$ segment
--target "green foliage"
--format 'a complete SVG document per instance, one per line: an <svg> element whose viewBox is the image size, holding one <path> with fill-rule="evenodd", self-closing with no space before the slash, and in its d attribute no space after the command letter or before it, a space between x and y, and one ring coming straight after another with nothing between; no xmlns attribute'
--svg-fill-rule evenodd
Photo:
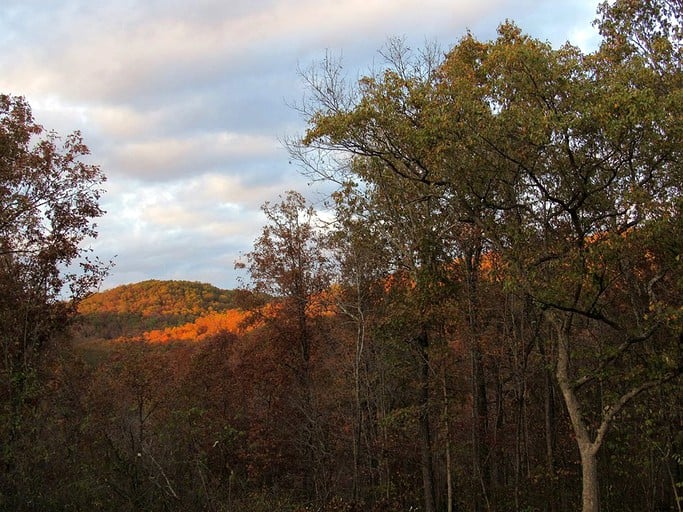
<svg viewBox="0 0 683 512"><path fill-rule="evenodd" d="M681 215L678 199L681 193L682 135L681 2L620 0L600 6L603 46L590 55L568 44L558 49L526 35L510 21L501 25L496 40L481 42L468 34L441 59L428 52L417 54L393 42L384 54L387 69L360 79L351 91L339 89L335 66L322 64L323 75L310 76L315 106L309 106L309 128L293 154L305 158L317 151L306 167L316 170L315 162L338 162L346 157L347 163L318 173L339 183L360 183L366 222L373 222L396 267L395 279L409 290L394 307L401 335L425 340L449 320L438 314L444 303L452 301L468 308L466 338L471 346L474 412L481 420L475 430L475 470L480 472L485 501L487 470L483 465L481 436L489 430L483 340L500 335L482 310L480 278L487 275L485 261L503 268L505 290L525 298L538 310L537 323L546 325L552 363L582 458L585 512L598 510L595 457L620 412L639 395L678 377L681 371L680 264ZM401 288L392 283L390 294ZM461 264L463 272L451 272Z"/></svg>
<svg viewBox="0 0 683 512"><path fill-rule="evenodd" d="M129 313L138 314L144 317L156 316L189 317L213 311L222 311L239 307L240 296L241 292L236 290L222 290L211 285L197 282L149 280L133 284L125 285L91 295L80 304L79 311L83 314L108 312L117 313Z"/></svg>

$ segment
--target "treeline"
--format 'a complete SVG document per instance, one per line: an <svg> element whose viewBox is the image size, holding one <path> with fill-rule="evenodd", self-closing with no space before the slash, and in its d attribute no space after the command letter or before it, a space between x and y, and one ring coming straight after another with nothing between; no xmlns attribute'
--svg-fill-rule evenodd
<svg viewBox="0 0 683 512"><path fill-rule="evenodd" d="M255 318L262 326L240 334L225 332L200 342L155 344L132 342L116 345L100 365L88 365L63 346L43 355L36 387L20 418L21 434L4 446L12 451L2 481L2 510L329 510L397 511L423 508L423 428L427 417L436 509L446 510L450 487L453 510L577 510L580 496L580 462L564 407L545 356L539 348L538 316L488 274L480 286L487 328L479 346L480 365L475 375L467 317L460 303L444 304L442 314L449 319L431 339L428 347L415 335L418 324L411 304L415 286L409 279L372 280L364 290L364 309L351 309L357 296L351 288L309 297L305 342L290 299ZM623 510L675 510L675 482L680 482L680 387L671 384L642 397L621 416L600 456L603 506ZM485 416L474 416L475 376L480 377ZM427 401L423 382L426 361L429 384ZM604 400L611 390L595 397Z"/></svg>
<svg viewBox="0 0 683 512"><path fill-rule="evenodd" d="M468 34L445 54L430 48L416 54L394 40L385 48L383 70L354 82L345 79L340 64L329 59L305 76L310 95L302 106L309 130L288 147L310 176L338 185L322 216L297 191L263 207L267 223L239 267L249 273L249 294L272 298L267 306L252 304L236 332L222 331L198 343L171 342L152 344L141 341L118 344L103 363L87 364L61 340L76 305L108 269L87 259L81 277L58 272L79 255L78 241L94 234L88 219L99 216L93 184L102 182L98 169L76 163L85 150L76 136L63 150L69 157L54 159L54 140L29 144L40 132L23 101L2 96L2 147L12 149L0 164L5 182L0 222L2 349L0 508L5 510L426 511L680 511L683 461L681 370L683 366L683 133L681 3L619 0L599 7L600 48L589 55L568 44L557 50L505 22L495 40L483 42ZM41 196L62 173L70 177L45 203L25 196ZM73 303L59 300L63 285L71 285Z"/></svg>

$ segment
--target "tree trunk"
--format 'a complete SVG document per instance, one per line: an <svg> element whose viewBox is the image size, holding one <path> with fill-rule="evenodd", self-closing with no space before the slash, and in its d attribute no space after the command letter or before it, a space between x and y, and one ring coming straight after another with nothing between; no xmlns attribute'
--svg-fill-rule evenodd
<svg viewBox="0 0 683 512"><path fill-rule="evenodd" d="M544 384L544 405L545 427L546 457L546 464L549 480L550 478L550 493L548 505L549 512L556 512L558 509L558 492L561 487L557 485L556 476L557 471L555 466L556 426L556 420L555 405L553 385L551 371L547 370L545 373Z"/></svg>
<svg viewBox="0 0 683 512"><path fill-rule="evenodd" d="M582 512L599 512L599 488L598 473L597 454L594 446L590 442L586 447L580 440L579 447L581 459L582 475Z"/></svg>
<svg viewBox="0 0 683 512"><path fill-rule="evenodd" d="M421 456L421 465L423 481L425 512L436 512L436 505L434 485L433 463L429 413L429 362L427 349L429 342L428 337L426 333L422 333L418 339L418 344L420 360L420 408L419 421Z"/></svg>
<svg viewBox="0 0 683 512"><path fill-rule="evenodd" d="M472 388L472 441L474 476L475 481L473 486L481 488L481 494L476 497L475 510L490 509L488 498L490 483L490 474L488 462L488 453L485 438L488 431L488 403L485 374L480 338L480 322L478 316L480 309L478 293L478 285L481 249L477 244L465 258L467 273L467 295L471 366ZM483 503L479 500L483 498Z"/></svg>
<svg viewBox="0 0 683 512"><path fill-rule="evenodd" d="M313 497L317 500L321 499L320 495L317 477L321 468L316 456L317 446L318 446L316 416L314 409L312 390L313 392L310 362L310 353L311 343L306 315L306 305L309 299L297 301L298 338L301 358L297 374L299 381L300 389L299 406L303 415L302 436L300 440L303 446L303 452L306 463L303 476L303 485L304 491L308 497Z"/></svg>
<svg viewBox="0 0 683 512"><path fill-rule="evenodd" d="M559 487L556 483L555 477L556 473L555 460L556 430L555 391L553 387L553 378L548 356L546 354L544 343L539 343L539 350L544 359L546 366L544 373L544 411L546 458L546 468L548 473L550 489L546 509L550 512L556 512L558 509L558 493Z"/></svg>
<svg viewBox="0 0 683 512"><path fill-rule="evenodd" d="M590 435L583 415L579 401L569 376L569 362L570 358L569 343L566 325L558 326L557 361L556 374L559 387L562 393L571 421L581 459L582 475L582 512L599 512L599 489L597 459L597 452L600 445L591 441Z"/></svg>
<svg viewBox="0 0 683 512"><path fill-rule="evenodd" d="M357 320L357 331L354 364L354 380L355 418L353 436L353 464L352 487L352 496L354 501L358 501L359 497L359 483L361 443L363 427L363 414L361 396L360 370L364 347L364 327L361 313Z"/></svg>
<svg viewBox="0 0 683 512"><path fill-rule="evenodd" d="M472 427L474 468L475 486L480 486L482 503L478 498L476 510L489 509L488 495L490 486L490 476L487 445L485 439L488 429L488 406L482 356L478 341L475 337L471 351L473 404L472 409L473 423Z"/></svg>
<svg viewBox="0 0 683 512"><path fill-rule="evenodd" d="M445 367L442 371L442 388L444 404L444 414L443 418L444 424L446 467L447 499L447 505L446 512L457 512L457 505L455 505L455 499L451 450L451 435L450 420L449 399L446 381Z"/></svg>

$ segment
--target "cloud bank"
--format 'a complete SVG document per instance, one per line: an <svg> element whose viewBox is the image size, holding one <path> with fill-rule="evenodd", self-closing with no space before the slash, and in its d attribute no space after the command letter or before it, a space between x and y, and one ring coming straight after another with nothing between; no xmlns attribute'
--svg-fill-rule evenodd
<svg viewBox="0 0 683 512"><path fill-rule="evenodd" d="M542 0L392 0L196 0L192 2L177 0L66 0L58 4L45 0L8 0L0 16L0 92L27 96L38 122L63 134L81 129L95 161L109 177L103 204L108 213L99 221L100 237L91 244L103 260L115 256L116 266L105 287L152 278L197 280L228 288L238 285L232 262L249 249L263 222L259 206L291 188L306 192L306 181L291 164L278 140L302 131L305 123L289 105L305 92L297 70L321 59L327 51L343 55L345 67L359 75L369 70L387 38L398 35L417 48L433 40L448 49L469 29L480 38L493 38L498 23L513 18L527 33L558 45L567 40L588 47L596 42L596 33L590 26L598 2L555 3Z"/></svg>

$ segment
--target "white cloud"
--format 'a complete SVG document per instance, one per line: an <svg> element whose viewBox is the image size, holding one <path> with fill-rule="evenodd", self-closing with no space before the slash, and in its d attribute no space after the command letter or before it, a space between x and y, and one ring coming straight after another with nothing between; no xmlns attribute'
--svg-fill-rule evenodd
<svg viewBox="0 0 683 512"><path fill-rule="evenodd" d="M162 123L165 116L162 111L143 111L137 110L128 105L110 106L112 105L101 104L103 105L95 105L89 108L87 114L87 121L92 123L98 127L100 131L110 137L118 139L130 139L134 140L140 137L144 137L153 132Z"/></svg>
<svg viewBox="0 0 683 512"><path fill-rule="evenodd" d="M132 140L118 147L110 163L123 173L135 175L141 178L153 178L166 180L199 173L214 169L233 162L242 162L250 158L269 158L280 149L277 139L253 135L224 132L190 135L183 137L156 138L138 141Z"/></svg>
<svg viewBox="0 0 683 512"><path fill-rule="evenodd" d="M242 252L248 251L261 228L263 218L259 207L266 200L274 200L283 189L282 183L271 183L258 187L250 186L237 176L226 176L218 174L208 174L171 183L150 183L130 182L124 185L120 182L106 195L104 207L109 213L99 221L100 236L92 245L104 259L115 257L117 265L106 286L139 280L139 273L157 278L202 280L226 287L236 287L233 263Z"/></svg>
<svg viewBox="0 0 683 512"><path fill-rule="evenodd" d="M116 98L118 102L140 95L210 80L232 68L243 70L255 65L254 55L280 54L286 48L319 50L325 47L343 47L365 41L374 41L366 50L371 54L376 48L376 43L391 35L413 31L420 25L422 31L447 28L460 29L487 13L492 13L501 2L492 0L457 2L442 0L407 0L397 1L375 0L283 0L278 2L258 3L259 9L232 9L232 2L204 2L198 10L191 3L153 4L139 14L140 6L131 7L124 4L117 9L116 3L93 2L89 8L81 10L72 9L53 20L45 20L37 39L44 37L48 44L28 46L19 54L13 52L2 59L6 76L3 82L23 83L33 95L46 95L58 90L65 99L96 103Z"/></svg>
<svg viewBox="0 0 683 512"><path fill-rule="evenodd" d="M305 189L306 179L297 174L277 140L301 130L303 123L285 103L298 100L303 92L296 71L329 51L342 53L350 75L366 73L388 36L405 36L411 46L435 39L445 46L456 42L469 27L480 38L494 37L497 25L506 18L516 19L525 32L560 44L570 38L582 46L595 39L590 24L597 1L563 3L534 0L199 0L66 0L58 4L44 0L5 0L0 19L0 92L26 95L39 122L64 134L80 128L96 162L109 176L103 207L109 212L100 222L100 238L92 245L105 260L118 253L117 266L106 284L110 285L155 277L203 280L222 286L235 286L232 262L241 252L248 251L264 220L258 206L288 189Z"/></svg>

